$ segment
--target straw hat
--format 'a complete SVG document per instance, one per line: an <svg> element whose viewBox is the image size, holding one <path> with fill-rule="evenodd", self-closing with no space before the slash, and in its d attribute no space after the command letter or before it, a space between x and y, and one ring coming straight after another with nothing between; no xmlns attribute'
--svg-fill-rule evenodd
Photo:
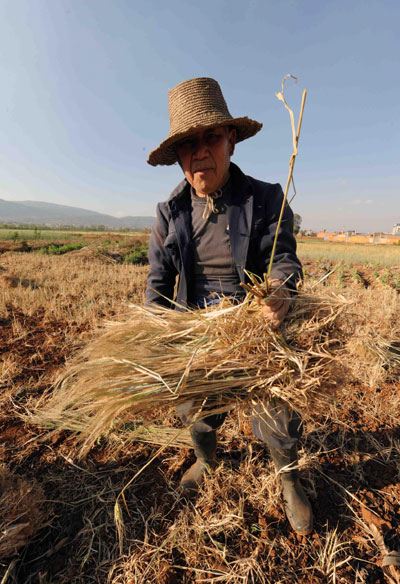
<svg viewBox="0 0 400 584"><path fill-rule="evenodd" d="M233 118L229 111L218 82L211 78L196 78L182 82L169 91L169 102L170 130L168 138L161 143L159 147L151 152L147 161L150 165L171 165L178 161L175 149L175 144L189 135L210 127L229 125L236 127L236 143L253 136L262 128L262 124L247 117Z"/></svg>

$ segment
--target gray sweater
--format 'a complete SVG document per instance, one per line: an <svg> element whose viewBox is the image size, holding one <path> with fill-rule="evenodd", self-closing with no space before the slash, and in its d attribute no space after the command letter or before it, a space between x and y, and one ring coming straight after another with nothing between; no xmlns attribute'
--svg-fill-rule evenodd
<svg viewBox="0 0 400 584"><path fill-rule="evenodd" d="M189 299L190 304L201 298L208 298L214 293L226 296L244 294L244 290L240 285L240 278L231 252L226 202L229 197L230 181L226 185L220 192L220 197L214 200L215 211L205 218L204 213L207 200L203 197L198 197L192 187L191 192L191 203L192 237L194 256L194 263L193 274L194 278L192 294L193 298Z"/></svg>

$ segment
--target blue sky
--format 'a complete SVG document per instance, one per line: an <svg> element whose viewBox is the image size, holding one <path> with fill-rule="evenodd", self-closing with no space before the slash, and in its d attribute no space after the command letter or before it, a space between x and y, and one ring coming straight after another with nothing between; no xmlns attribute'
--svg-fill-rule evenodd
<svg viewBox="0 0 400 584"><path fill-rule="evenodd" d="M400 43L399 39L400 7L398 0L329 1L313 0L212 0L197 1L159 0L2 0L0 7L0 59L2 75L0 98L0 197L9 200L39 200L87 208L116 215L154 215L156 202L166 199L181 177L180 167L152 167L145 163L149 152L166 137L169 131L167 89L190 77L209 76L218 79L233 116L247 115L264 123L261 133L238 145L233 159L245 173L270 182L286 182L291 146L289 116L274 94L279 90L283 75L290 72L299 78L299 84L287 83L286 98L297 112L303 87L309 90L295 171L297 194L291 207L303 217L303 227L314 228L390 231L395 222L400 222Z"/></svg>

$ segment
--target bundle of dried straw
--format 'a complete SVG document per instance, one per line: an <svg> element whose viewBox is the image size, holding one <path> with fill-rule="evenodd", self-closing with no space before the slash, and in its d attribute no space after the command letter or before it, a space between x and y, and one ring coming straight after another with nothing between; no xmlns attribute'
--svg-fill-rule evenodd
<svg viewBox="0 0 400 584"><path fill-rule="evenodd" d="M394 290L358 290L338 291L323 288L319 295L313 290L300 290L281 330L274 332L250 296L243 304L233 306L226 302L213 309L183 312L131 306L129 319L120 323L110 323L105 331L87 347L74 363L67 368L47 406L35 414L35 421L43 425L73 430L81 433L85 452L97 438L129 420L139 420L149 424L164 417L171 407L193 399L198 410L206 403L216 411L254 400L283 399L302 412L318 410L344 384L354 380L372 384L395 376L400 371L400 350L399 297Z"/></svg>

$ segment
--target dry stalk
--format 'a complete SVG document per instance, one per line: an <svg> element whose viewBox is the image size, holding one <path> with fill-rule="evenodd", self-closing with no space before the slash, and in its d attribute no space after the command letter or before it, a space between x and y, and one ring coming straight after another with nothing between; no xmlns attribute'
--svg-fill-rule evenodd
<svg viewBox="0 0 400 584"><path fill-rule="evenodd" d="M284 96L284 88L287 78L291 78L297 81L296 77L290 74L288 74L283 77L281 91L275 95L281 101L282 101L290 116L292 134L293 150L289 163L289 171L283 198L272 249L267 272L262 280L251 274L246 273L250 280L251 284L241 284L249 293L258 298L262 299L269 296L271 289L269 282L273 265L278 237L287 200L290 184L292 183L295 192L293 173L295 161L298 152L298 145L302 123L307 90L303 90L302 99L298 121L296 130L293 111L288 105Z"/></svg>

